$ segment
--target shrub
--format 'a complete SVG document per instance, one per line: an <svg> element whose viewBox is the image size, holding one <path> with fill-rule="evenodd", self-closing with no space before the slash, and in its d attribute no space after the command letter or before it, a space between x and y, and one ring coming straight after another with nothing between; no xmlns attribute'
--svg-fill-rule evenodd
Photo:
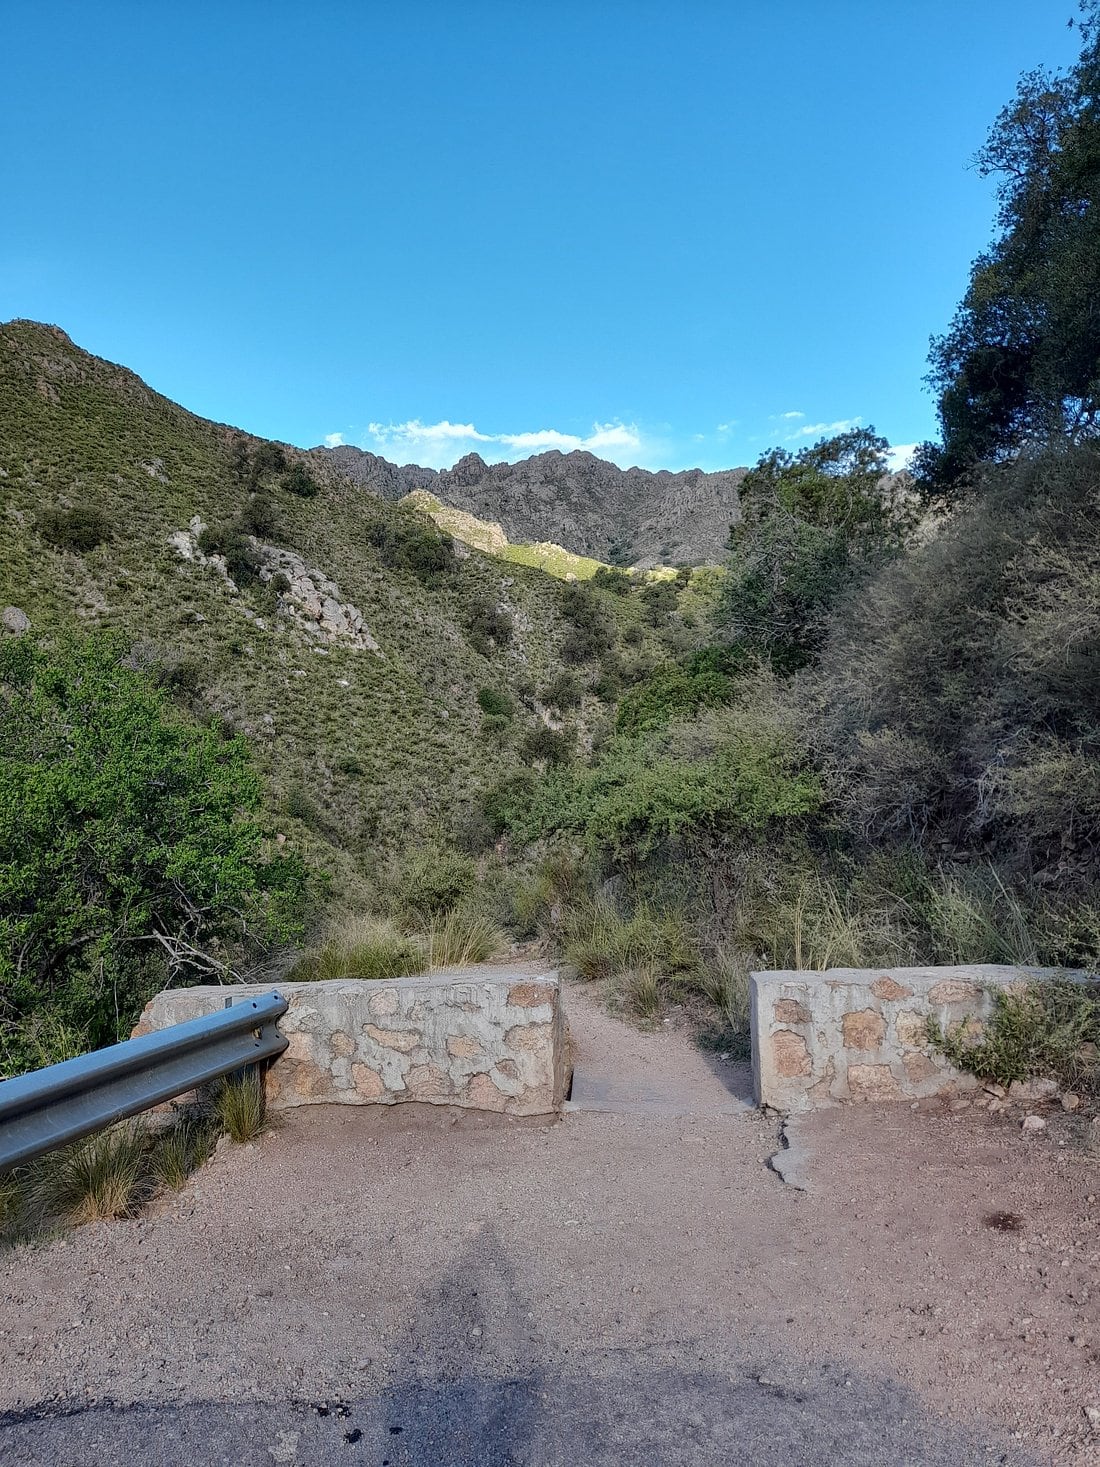
<svg viewBox="0 0 1100 1467"><path fill-rule="evenodd" d="M102 511L92 505L80 505L66 510L57 508L40 511L37 522L37 527L43 539L55 547L81 553L89 551L110 539L110 522Z"/></svg>
<svg viewBox="0 0 1100 1467"><path fill-rule="evenodd" d="M270 496L262 492L258 492L252 496L239 513L237 524L242 534L251 535L262 540L270 540L279 537L279 531L276 507Z"/></svg>
<svg viewBox="0 0 1100 1467"><path fill-rule="evenodd" d="M387 565L413 574L426 584L434 584L455 565L451 538L443 536L426 518L406 511L399 511L391 517L376 520L367 527L367 536Z"/></svg>
<svg viewBox="0 0 1100 1467"><path fill-rule="evenodd" d="M1005 1085L1034 1076L1052 1077L1068 1088L1100 1094L1100 984L1057 981L1035 982L1020 990L991 989L992 1013L976 1035L967 1019L944 1032L934 1024L929 1025L930 1039L954 1064L983 1078Z"/></svg>
<svg viewBox="0 0 1100 1467"><path fill-rule="evenodd" d="M563 641L561 656L566 663L576 664L597 659L613 646L615 639L614 621L598 593L587 582L564 583L559 596L559 603L562 614L572 624Z"/></svg>
<svg viewBox="0 0 1100 1467"><path fill-rule="evenodd" d="M490 687L483 687L478 690L477 697L478 707L487 715L498 717L509 721L514 716L515 706L513 700L506 692Z"/></svg>
<svg viewBox="0 0 1100 1467"><path fill-rule="evenodd" d="M281 445L273 442L264 442L256 449L252 458L251 475L251 483L255 486L275 475L281 473L286 467L286 454Z"/></svg>
<svg viewBox="0 0 1100 1467"><path fill-rule="evenodd" d="M854 429L805 448L795 455L776 449L765 454L740 484L743 518L731 531L732 556L714 617L730 638L771 661L778 671L789 672L813 660L825 640L830 612L844 593L858 585L877 564L899 551L913 522L905 497L890 502L880 488L887 466L888 443L869 429Z"/></svg>
<svg viewBox="0 0 1100 1467"><path fill-rule="evenodd" d="M229 467L230 475L234 482L242 486L249 481L251 472L251 456L247 441L242 438L237 438L234 443L230 454Z"/></svg>
<svg viewBox="0 0 1100 1467"><path fill-rule="evenodd" d="M288 576L283 571L277 571L264 583L262 597L263 607L267 614L273 616L280 610L281 598L289 592L291 584Z"/></svg>
<svg viewBox="0 0 1100 1467"><path fill-rule="evenodd" d="M200 696L207 670L196 657L179 657L173 660L154 664L150 669L150 676L173 697L184 703L194 702Z"/></svg>
<svg viewBox="0 0 1100 1467"><path fill-rule="evenodd" d="M562 711L572 709L580 705L584 692L584 685L576 674L563 670L543 690L541 700L545 706Z"/></svg>
<svg viewBox="0 0 1100 1467"><path fill-rule="evenodd" d="M683 667L676 664L665 664L623 695L616 716L616 731L630 734L644 732L661 727L675 720L690 718L702 708L720 705L731 700L735 686L730 676L711 663L701 662Z"/></svg>
<svg viewBox="0 0 1100 1467"><path fill-rule="evenodd" d="M302 498L315 498L319 492L319 485L310 472L301 463L295 463L281 479L280 484L283 489Z"/></svg>
<svg viewBox="0 0 1100 1467"><path fill-rule="evenodd" d="M484 656L507 645L511 640L513 633L512 617L489 601L480 601L469 610L466 620L466 628L470 644L475 650Z"/></svg>
<svg viewBox="0 0 1100 1467"><path fill-rule="evenodd" d="M571 665L578 665L597 660L609 651L614 643L613 630L609 624L589 627L574 626L566 633L561 646L561 657L564 662Z"/></svg>
<svg viewBox="0 0 1100 1467"><path fill-rule="evenodd" d="M607 654L601 659L599 672L591 687L592 694L602 702L613 703L621 692L625 678L625 668L617 656L612 652Z"/></svg>
<svg viewBox="0 0 1100 1467"><path fill-rule="evenodd" d="M562 765L568 762L573 753L573 736L566 731L555 731L540 723L528 732L521 745L521 755L528 764L541 763L550 766Z"/></svg>
<svg viewBox="0 0 1100 1467"><path fill-rule="evenodd" d="M224 522L204 528L197 543L205 555L220 555L225 559L227 573L239 587L246 587L258 582L261 563L260 555L251 544L239 522Z"/></svg>
<svg viewBox="0 0 1100 1467"><path fill-rule="evenodd" d="M640 594L647 622L654 627L660 627L667 623L669 615L677 609L678 601L678 584L674 581L664 579L648 581Z"/></svg>
<svg viewBox="0 0 1100 1467"><path fill-rule="evenodd" d="M985 474L980 496L929 540L880 575L833 625L810 690L822 702L821 744L838 768L838 791L857 831L874 841L897 831L929 832L960 847L977 842L1023 872L1048 867L1061 881L1086 879L1100 845L1100 680L1100 520L1096 488L1100 454L1093 446L1032 457Z"/></svg>
<svg viewBox="0 0 1100 1467"><path fill-rule="evenodd" d="M291 931L305 894L305 872L294 856L264 860L262 832L254 817L262 791L244 740L189 721L150 677L124 666L126 647L114 637L94 637L45 652L25 638L0 647L0 942L1 1017L18 1029L48 1015L100 1046L127 1034L151 988L222 970L233 956Z"/></svg>
<svg viewBox="0 0 1100 1467"><path fill-rule="evenodd" d="M30 1014L15 1013L14 1017L6 1016L0 1020L0 1078L18 1075L28 1071L45 1067L79 1055L94 1047L87 1031L58 1014L54 1008L44 1007Z"/></svg>
<svg viewBox="0 0 1100 1467"><path fill-rule="evenodd" d="M595 768L583 777L572 804L573 819L579 818L591 847L617 857L645 857L670 840L737 832L758 838L763 832L820 813L826 800L821 778L808 764L794 732L752 710L713 710L704 721L670 728L667 739L616 739L609 744Z"/></svg>
<svg viewBox="0 0 1100 1467"><path fill-rule="evenodd" d="M397 876L396 893L401 909L413 920L429 920L450 911L474 891L478 879L477 866L473 859L456 851L426 846L406 856Z"/></svg>
<svg viewBox="0 0 1100 1467"><path fill-rule="evenodd" d="M593 584L603 590L619 596L626 596L630 594L633 584L633 578L629 573L617 567L600 566L595 572L592 578Z"/></svg>
<svg viewBox="0 0 1100 1467"><path fill-rule="evenodd" d="M492 837L497 837L525 823L538 785L538 778L531 770L520 770L508 775L490 787L484 798L483 807Z"/></svg>

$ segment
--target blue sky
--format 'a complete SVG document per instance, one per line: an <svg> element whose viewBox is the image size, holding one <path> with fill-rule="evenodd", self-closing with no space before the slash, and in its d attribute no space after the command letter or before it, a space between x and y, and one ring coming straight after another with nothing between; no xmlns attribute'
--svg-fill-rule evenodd
<svg viewBox="0 0 1100 1467"><path fill-rule="evenodd" d="M678 0L520 0L381 3L41 3L7 0L0 7L0 39L7 59L1 142L0 314L57 322L83 347L124 364L194 412L304 446L343 439L402 461L444 466L473 447L491 460L573 445L648 468L748 464L773 442L795 447L844 424L872 424L901 446L933 432L933 405L922 384L929 333L944 328L965 286L969 262L991 235L992 190L967 164L1024 68L1073 60L1072 0Z"/></svg>

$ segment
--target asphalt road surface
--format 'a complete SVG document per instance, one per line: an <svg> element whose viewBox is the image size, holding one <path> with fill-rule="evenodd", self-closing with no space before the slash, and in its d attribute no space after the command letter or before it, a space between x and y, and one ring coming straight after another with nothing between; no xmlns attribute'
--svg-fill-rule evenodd
<svg viewBox="0 0 1100 1467"><path fill-rule="evenodd" d="M902 1389L858 1380L836 1371L819 1371L805 1384L783 1384L766 1376L715 1376L702 1371L652 1370L631 1351L614 1363L614 1371L586 1379L540 1375L517 1379L464 1379L414 1382L373 1399L286 1404L95 1406L69 1411L62 1408L0 1418L3 1463L40 1467L289 1467L571 1467L580 1463L611 1467L697 1467L710 1463L755 1467L960 1467L973 1463L1022 1464L1029 1459L937 1422Z"/></svg>

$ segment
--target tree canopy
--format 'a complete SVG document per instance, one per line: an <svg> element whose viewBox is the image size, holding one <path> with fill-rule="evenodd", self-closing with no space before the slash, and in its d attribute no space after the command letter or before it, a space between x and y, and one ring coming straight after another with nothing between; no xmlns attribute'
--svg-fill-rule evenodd
<svg viewBox="0 0 1100 1467"><path fill-rule="evenodd" d="M946 334L932 340L929 381L937 395L942 442L922 445L914 467L923 480L938 487L949 485L978 462L1003 460L1028 445L1078 441L1094 436L1100 423L1100 180L1100 10L1095 0L1082 4L1082 52L1076 64L1063 74L1034 69L1022 77L1015 96L999 115L976 161L981 175L999 179L998 235L973 265L968 289Z"/></svg>
<svg viewBox="0 0 1100 1467"><path fill-rule="evenodd" d="M887 546L899 543L904 524L904 503L886 491L888 442L869 428L857 428L821 441L794 454L775 448L764 455L741 483L742 521L731 530L731 561L715 621L731 641L787 672L807 662L820 646L826 630L826 615L861 564L873 561Z"/></svg>
<svg viewBox="0 0 1100 1467"><path fill-rule="evenodd" d="M147 993L162 983L224 973L243 951L292 932L305 889L305 871L296 856L268 856L259 822L260 783L244 740L196 723L179 712L154 677L135 668L120 640L98 637L47 650L22 639L0 646L0 961L0 1027L16 1028L45 1015L59 1020L92 1045L111 1042L126 1033Z"/></svg>

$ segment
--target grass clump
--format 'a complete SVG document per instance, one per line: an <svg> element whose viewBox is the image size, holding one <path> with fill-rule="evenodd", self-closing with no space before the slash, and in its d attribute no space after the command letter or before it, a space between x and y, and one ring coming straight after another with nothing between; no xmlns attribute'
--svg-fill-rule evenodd
<svg viewBox="0 0 1100 1467"><path fill-rule="evenodd" d="M317 948L306 954L291 972L292 981L329 981L346 979L383 980L422 970L424 962L423 946L417 939L405 933L391 920L371 916L360 916L332 925L328 938Z"/></svg>
<svg viewBox="0 0 1100 1467"><path fill-rule="evenodd" d="M1100 981L1051 980L1034 982L1016 989L990 989L992 1012L979 1031L968 1018L944 1030L932 1021L927 1025L931 1041L957 1067L1003 1085L1034 1076L1053 1078L1068 1089L1100 1095Z"/></svg>
<svg viewBox="0 0 1100 1467"><path fill-rule="evenodd" d="M215 1128L208 1117L181 1115L169 1129L157 1137L152 1147L150 1160L153 1174L159 1184L173 1190L178 1190L186 1184L193 1172L209 1158L215 1141Z"/></svg>
<svg viewBox="0 0 1100 1467"><path fill-rule="evenodd" d="M603 896L597 896L575 908L566 918L563 930L563 947L565 958L583 980L612 980L645 968L651 968L664 976L686 972L698 967L699 955L680 914L655 911L647 905L640 906L629 916L622 915L613 903Z"/></svg>
<svg viewBox="0 0 1100 1467"><path fill-rule="evenodd" d="M748 956L743 952L722 950L714 954L692 980L692 987L714 1007L718 1016L720 1030L728 1040L722 1047L747 1051L750 1004Z"/></svg>
<svg viewBox="0 0 1100 1467"><path fill-rule="evenodd" d="M656 1018L661 1004L661 971L654 962L645 961L628 970L622 975L621 989L628 1008L642 1023L651 1024Z"/></svg>
<svg viewBox="0 0 1100 1467"><path fill-rule="evenodd" d="M514 700L507 693L495 688L486 686L479 689L477 695L478 706L484 714L507 720L513 717L515 710Z"/></svg>
<svg viewBox="0 0 1100 1467"><path fill-rule="evenodd" d="M498 955L506 943L504 936L491 918L483 914L456 909L438 918L429 925L422 938L429 968L433 970L485 962Z"/></svg>
<svg viewBox="0 0 1100 1467"><path fill-rule="evenodd" d="M41 1217L60 1217L75 1225L132 1215L151 1193L148 1168L149 1136L143 1127L131 1121L95 1133L40 1159L28 1170L28 1199L30 1210Z"/></svg>
<svg viewBox="0 0 1100 1467"><path fill-rule="evenodd" d="M220 1127L235 1143L243 1144L253 1140L263 1131L266 1117L264 1091L262 1078L255 1070L225 1079L216 1093L214 1102L215 1112Z"/></svg>

